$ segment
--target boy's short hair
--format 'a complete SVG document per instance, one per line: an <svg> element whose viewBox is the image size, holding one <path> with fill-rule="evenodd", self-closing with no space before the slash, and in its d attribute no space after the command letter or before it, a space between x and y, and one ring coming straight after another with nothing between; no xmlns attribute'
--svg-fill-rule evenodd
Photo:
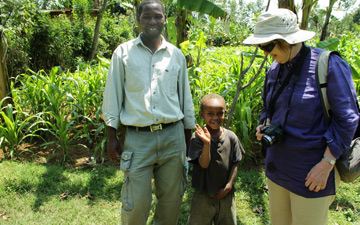
<svg viewBox="0 0 360 225"><path fill-rule="evenodd" d="M165 8L163 2L160 0L144 0L139 4L138 11L138 15L136 16L140 16L142 12L144 5L149 4L156 3L161 5L164 16L165 14Z"/></svg>
<svg viewBox="0 0 360 225"><path fill-rule="evenodd" d="M202 112L205 106L205 102L211 99L217 99L223 102L225 106L225 100L221 95L213 93L209 94L208 94L204 96L201 100L200 105L200 109Z"/></svg>

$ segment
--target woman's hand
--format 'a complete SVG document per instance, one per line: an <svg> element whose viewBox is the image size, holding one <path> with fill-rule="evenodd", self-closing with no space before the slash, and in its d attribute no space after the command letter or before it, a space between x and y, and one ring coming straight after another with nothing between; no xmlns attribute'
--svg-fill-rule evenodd
<svg viewBox="0 0 360 225"><path fill-rule="evenodd" d="M313 167L307 175L305 185L311 191L317 192L326 188L327 181L330 173L333 170L334 166L324 159L323 159ZM324 156L325 156L329 158L335 158L332 154L328 146L327 147L324 154Z"/></svg>
<svg viewBox="0 0 360 225"><path fill-rule="evenodd" d="M261 140L264 135L263 133L260 133L261 128L265 126L266 125L270 125L270 119L267 118L264 123L258 126L257 125L256 132L257 130L256 135L258 141L262 141Z"/></svg>
<svg viewBox="0 0 360 225"><path fill-rule="evenodd" d="M334 166L325 160L322 159L322 160L313 167L307 175L305 185L311 191L317 192L326 188L326 186L329 175L332 170Z"/></svg>
<svg viewBox="0 0 360 225"><path fill-rule="evenodd" d="M258 127L257 125L256 132L257 130L256 135L258 141L262 141L261 140L264 135L263 133L260 133L261 128L265 126L263 125L259 125Z"/></svg>

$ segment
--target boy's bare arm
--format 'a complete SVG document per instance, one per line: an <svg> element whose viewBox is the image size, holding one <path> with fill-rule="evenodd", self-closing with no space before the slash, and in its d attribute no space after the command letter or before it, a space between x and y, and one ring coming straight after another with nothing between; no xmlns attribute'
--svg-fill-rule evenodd
<svg viewBox="0 0 360 225"><path fill-rule="evenodd" d="M202 168L208 168L211 159L210 148L211 136L209 132L205 126L204 130L197 124L195 128L195 132L196 134L203 142L204 143L202 152L199 158L199 163Z"/></svg>
<svg viewBox="0 0 360 225"><path fill-rule="evenodd" d="M231 170L228 183L231 187L231 189L235 181L237 175L238 169L238 168L237 164L234 164L231 169Z"/></svg>
<svg viewBox="0 0 360 225"><path fill-rule="evenodd" d="M218 192L215 196L214 198L215 200L219 200L223 198L231 191L237 174L238 170L237 164L234 164L231 169L229 178L228 182L225 187Z"/></svg>

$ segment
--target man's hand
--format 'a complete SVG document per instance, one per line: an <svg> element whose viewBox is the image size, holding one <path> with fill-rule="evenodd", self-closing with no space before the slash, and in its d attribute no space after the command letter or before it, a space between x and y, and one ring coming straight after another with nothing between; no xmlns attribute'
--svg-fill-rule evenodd
<svg viewBox="0 0 360 225"><path fill-rule="evenodd" d="M108 140L107 147L107 151L110 159L115 161L119 163L121 158L122 150L121 152L120 142L116 139L111 141Z"/></svg>
<svg viewBox="0 0 360 225"><path fill-rule="evenodd" d="M186 150L186 156L189 156L189 149L191 137L192 136L191 129L184 129L185 136Z"/></svg>
<svg viewBox="0 0 360 225"><path fill-rule="evenodd" d="M108 126L108 134L107 151L110 159L120 163L121 155L122 154L120 142L117 138L116 131L116 129Z"/></svg>

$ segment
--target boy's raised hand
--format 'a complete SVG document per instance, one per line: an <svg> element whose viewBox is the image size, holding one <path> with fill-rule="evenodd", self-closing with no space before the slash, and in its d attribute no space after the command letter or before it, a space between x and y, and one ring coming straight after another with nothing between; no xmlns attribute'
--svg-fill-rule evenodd
<svg viewBox="0 0 360 225"><path fill-rule="evenodd" d="M211 139L211 137L210 133L206 127L203 129L197 124L195 128L195 132L198 137L205 143L210 143Z"/></svg>

